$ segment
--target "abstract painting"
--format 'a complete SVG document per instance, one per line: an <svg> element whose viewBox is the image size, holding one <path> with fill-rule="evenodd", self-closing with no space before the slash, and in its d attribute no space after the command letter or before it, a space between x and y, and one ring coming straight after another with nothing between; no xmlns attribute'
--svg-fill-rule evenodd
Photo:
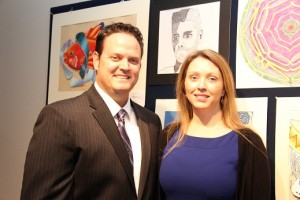
<svg viewBox="0 0 300 200"><path fill-rule="evenodd" d="M286 87L300 87L300 42L300 0L263 0L259 1L255 0L240 0L238 3L238 18L237 39L236 62L236 76L237 88L263 88ZM247 79L244 78L247 73Z"/></svg>

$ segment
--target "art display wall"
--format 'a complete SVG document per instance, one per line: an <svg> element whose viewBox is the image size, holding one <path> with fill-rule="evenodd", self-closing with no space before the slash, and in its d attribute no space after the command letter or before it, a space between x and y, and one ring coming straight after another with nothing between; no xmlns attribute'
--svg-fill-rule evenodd
<svg viewBox="0 0 300 200"><path fill-rule="evenodd" d="M198 37L193 44L186 45L186 51L190 50L210 48L222 54L228 61L232 69L236 82L237 102L240 119L246 124L258 132L267 147L273 180L273 199L298 199L300 195L300 164L299 160L300 132L300 53L300 4L299 0L263 0L259 1L248 0L132 0L130 1L111 1L105 4L95 2L88 2L52 8L50 42L47 103L77 95L86 90L94 81L95 72L93 66L89 64L89 54L93 51L91 47L98 32L107 24L117 21L121 21L134 24L140 28L145 38L144 53L141 74L137 85L131 94L133 100L155 112L160 116L164 126L171 122L176 116L175 83L181 59L175 49L180 41L174 37L176 23L183 11L194 24L192 28L188 26L182 27L183 31L194 32ZM85 49L84 54L85 62L74 64L66 62L70 49L75 48L74 45L79 45L81 49ZM82 38L86 38L88 45L84 46Z"/></svg>

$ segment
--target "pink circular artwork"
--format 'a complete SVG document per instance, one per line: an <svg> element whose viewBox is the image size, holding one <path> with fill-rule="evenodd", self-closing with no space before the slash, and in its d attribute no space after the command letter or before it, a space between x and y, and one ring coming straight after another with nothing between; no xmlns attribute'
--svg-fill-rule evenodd
<svg viewBox="0 0 300 200"><path fill-rule="evenodd" d="M255 0L250 0L244 10L239 26L238 36L241 52L248 66L261 77L268 80L285 85L294 86L300 86L300 0L277 0L273 1L267 0L263 0L259 1Z"/></svg>

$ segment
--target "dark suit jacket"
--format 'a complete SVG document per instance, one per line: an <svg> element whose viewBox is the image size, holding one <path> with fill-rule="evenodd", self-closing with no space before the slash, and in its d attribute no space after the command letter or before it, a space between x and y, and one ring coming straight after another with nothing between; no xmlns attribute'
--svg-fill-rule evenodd
<svg viewBox="0 0 300 200"><path fill-rule="evenodd" d="M90 89L79 96L71 99L60 101L49 105L43 108L38 118L34 127L34 133L30 142L26 158L21 195L21 200L52 199L78 199L87 200L92 199L115 200L133 200L137 199L148 200L156 199L157 179L157 153L158 137L161 130L161 123L157 115L133 102L131 104L136 115L141 137L142 157L140 180L138 196L136 194L133 176L128 155L123 143L116 124L108 108L94 87L93 85Z"/></svg>

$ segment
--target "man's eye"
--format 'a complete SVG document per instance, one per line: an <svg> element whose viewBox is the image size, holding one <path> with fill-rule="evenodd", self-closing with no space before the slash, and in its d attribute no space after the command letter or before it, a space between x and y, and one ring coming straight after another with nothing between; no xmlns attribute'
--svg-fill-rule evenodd
<svg viewBox="0 0 300 200"><path fill-rule="evenodd" d="M193 37L193 35L191 34L186 34L182 37L184 37L184 39L189 39Z"/></svg>
<svg viewBox="0 0 300 200"><path fill-rule="evenodd" d="M131 58L133 59L129 59L129 62L134 65L136 65L140 64L140 60L136 58Z"/></svg>
<svg viewBox="0 0 300 200"><path fill-rule="evenodd" d="M119 57L117 56L111 56L111 59L114 61L118 61L119 59Z"/></svg>
<svg viewBox="0 0 300 200"><path fill-rule="evenodd" d="M173 35L173 38L172 38L174 42L177 42L179 39L179 35Z"/></svg>

